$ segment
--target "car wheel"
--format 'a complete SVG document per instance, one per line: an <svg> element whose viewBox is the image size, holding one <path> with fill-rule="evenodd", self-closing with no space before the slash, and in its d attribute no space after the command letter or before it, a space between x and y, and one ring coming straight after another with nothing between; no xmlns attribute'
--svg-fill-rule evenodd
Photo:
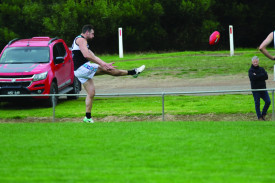
<svg viewBox="0 0 275 183"><path fill-rule="evenodd" d="M56 106L58 102L58 96L52 97L54 96L50 96L48 100L47 98L47 106L52 107L54 103L55 107ZM54 81L51 85L50 90L50 94L58 94L58 90L57 85Z"/></svg>
<svg viewBox="0 0 275 183"><path fill-rule="evenodd" d="M78 77L74 77L74 81L72 85L73 89L73 90L68 93L70 94L79 94L81 90L81 84L77 78ZM78 96L69 96L66 98L71 99L77 99L80 97Z"/></svg>

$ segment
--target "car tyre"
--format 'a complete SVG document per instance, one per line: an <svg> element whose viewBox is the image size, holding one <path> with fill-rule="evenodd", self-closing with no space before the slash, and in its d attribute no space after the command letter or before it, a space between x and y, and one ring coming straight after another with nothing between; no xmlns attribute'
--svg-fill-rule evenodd
<svg viewBox="0 0 275 183"><path fill-rule="evenodd" d="M47 100L47 106L52 107L53 105L56 106L58 102L58 96L55 96L54 98L54 102L53 100L53 96L50 96ZM50 89L50 93L48 94L58 94L58 90L57 85L55 82L52 82Z"/></svg>
<svg viewBox="0 0 275 183"><path fill-rule="evenodd" d="M68 93L70 94L79 94L81 90L81 84L79 80L78 81L77 77L74 77L74 81L72 85L73 89L73 90ZM78 96L69 96L66 98L71 99L77 99L80 97Z"/></svg>

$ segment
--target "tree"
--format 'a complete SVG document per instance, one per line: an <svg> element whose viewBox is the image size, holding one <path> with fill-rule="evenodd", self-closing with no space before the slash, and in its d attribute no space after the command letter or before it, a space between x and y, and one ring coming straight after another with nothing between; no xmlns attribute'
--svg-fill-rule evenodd
<svg viewBox="0 0 275 183"><path fill-rule="evenodd" d="M218 30L221 34L221 38L218 49L227 49L229 46L228 41L228 25L234 25L234 42L237 47L257 47L269 32L273 31L274 26L270 20L273 20L275 15L272 8L273 0L267 0L264 1L252 0L248 2L245 0L225 0L221 1L213 0L110 0L61 0L57 1L53 0L2 0L0 4L0 32L1 36L0 46L1 48L14 38L26 38L36 36L48 36L53 37L57 36L64 39L69 46L77 34L79 34L83 25L92 23L95 27L95 38L93 42L97 47L90 47L99 53L113 53L118 51L118 28L123 27L123 32L124 50L130 52L145 51L194 50L211 49L208 45L208 40L209 36L214 30Z"/></svg>
<svg viewBox="0 0 275 183"><path fill-rule="evenodd" d="M0 22L1 46L2 47L15 37L18 37L20 30L20 28L19 28L21 24L20 22L22 18L21 13L20 5L24 4L25 1L23 0L19 1L21 0L14 1L2 0L1 4L0 5L0 13L1 11L0 18Z"/></svg>

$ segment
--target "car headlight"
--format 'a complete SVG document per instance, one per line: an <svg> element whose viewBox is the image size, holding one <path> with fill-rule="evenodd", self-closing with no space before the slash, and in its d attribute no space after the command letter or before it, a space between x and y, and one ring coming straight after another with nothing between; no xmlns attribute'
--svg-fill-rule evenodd
<svg viewBox="0 0 275 183"><path fill-rule="evenodd" d="M46 72L39 74L35 74L33 78L33 81L37 81L41 80L46 79L47 75L48 72Z"/></svg>

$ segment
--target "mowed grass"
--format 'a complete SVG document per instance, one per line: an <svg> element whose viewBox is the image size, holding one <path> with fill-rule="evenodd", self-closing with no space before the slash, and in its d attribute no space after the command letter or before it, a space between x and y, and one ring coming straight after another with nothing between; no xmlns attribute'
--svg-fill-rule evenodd
<svg viewBox="0 0 275 183"><path fill-rule="evenodd" d="M202 96L178 95L180 96L164 96L164 110L165 114L176 115L180 115L213 114L240 114L255 113L254 100L252 94L226 94L222 95ZM153 116L151 115L158 116L162 115L162 96L140 96L136 97L96 97L94 101L92 115L94 117L100 118L110 116ZM23 119L29 117L53 117L53 109L40 106L35 103L17 103L2 103L0 106L0 118L5 119ZM72 118L83 117L85 114L85 98L83 97L76 100L63 100L55 107L55 118ZM268 113L272 114L272 107L270 107ZM264 105L262 100L262 107Z"/></svg>
<svg viewBox="0 0 275 183"><path fill-rule="evenodd" d="M42 123L38 121L33 123L0 123L0 182L10 183L19 182L131 182L177 182L210 183L216 182L231 183L250 183L275 182L275 137L275 122L270 121L234 122L199 122L120 122L87 124L68 122L62 123ZM272 72L274 63L263 57L258 51L253 49L237 51L237 55L233 57L228 57L229 51L205 52L187 52L155 54L128 54L122 59L112 55L105 55L100 58L108 62L115 61L118 68L130 69L142 64L146 64L146 71L142 74L147 77L157 77L161 79L166 77L201 78L214 75L218 77L222 75L246 75L250 65L252 56L256 55L260 57L260 65L265 67L269 74ZM238 114L255 113L253 97L247 94L241 95L200 96L165 96L165 114L179 115L216 114ZM93 116L100 117L111 116L140 116L161 115L161 97L116 97L108 98L96 97L94 104ZM29 103L15 104L1 102L0 107L0 118L8 119L32 117L51 117L53 111L38 104L33 105ZM84 98L74 101L61 101L56 108L56 118L84 117Z"/></svg>
<svg viewBox="0 0 275 183"><path fill-rule="evenodd" d="M29 182L139 182L177 182L210 183L216 182L231 183L258 183L275 181L275 142L275 122L255 122L128 122L87 124L81 123L4 123L0 124L0 182Z"/></svg>
<svg viewBox="0 0 275 183"><path fill-rule="evenodd" d="M251 58L256 54L260 59L260 65L266 69L269 75L269 79L272 79L273 68L274 62L266 58L256 49L240 49L235 51L235 56L229 57L229 51L192 51L168 53L153 53L125 54L122 59L115 55L101 55L100 57L107 62L114 61L116 66L120 69L132 69L145 63L147 69L142 73L142 77L158 78L160 82L167 77L183 78L184 79L197 78L206 79L210 76L230 76L239 75L235 78L246 76L249 84L248 73L251 63ZM175 115L204 114L211 113L218 114L255 113L253 98L251 95L224 95L220 96L165 96L165 113ZM145 97L125 97L107 98L97 97L94 103L93 112L93 117L105 117L109 115L118 116L161 115L161 97ZM25 102L18 104L18 102L13 104L0 102L0 119L14 118L39 117L51 117L53 113L52 108L46 108L41 105L41 100L34 103ZM56 118L73 117L83 117L85 111L84 98L74 101L62 100L56 108ZM123 82L123 76L120 81ZM273 55L274 51L270 50Z"/></svg>
<svg viewBox="0 0 275 183"><path fill-rule="evenodd" d="M101 58L107 62L115 62L116 66L121 69L131 69L143 64L146 65L146 70L142 74L143 76L150 77L157 77L164 78L170 76L172 77L188 79L193 78L202 78L212 76L220 76L241 75L248 76L248 70L251 65L251 60L253 56L258 56L260 60L260 66L264 67L265 69L270 75L273 74L273 68L274 62L268 59L261 53L256 49L237 49L234 56L229 56L229 51L187 51L183 52L161 53L151 53L129 54L125 54L123 59L120 58L116 55L102 55ZM275 54L274 50L269 50L271 54Z"/></svg>

